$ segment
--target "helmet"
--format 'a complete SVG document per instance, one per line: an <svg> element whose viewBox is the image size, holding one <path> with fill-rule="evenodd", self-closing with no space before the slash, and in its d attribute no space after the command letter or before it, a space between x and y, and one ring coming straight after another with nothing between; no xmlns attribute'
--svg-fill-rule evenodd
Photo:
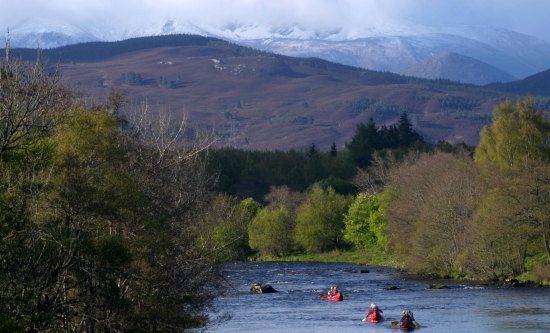
<svg viewBox="0 0 550 333"><path fill-rule="evenodd" d="M401 312L405 315L407 314L407 311L405 311Z"/></svg>
<svg viewBox="0 0 550 333"><path fill-rule="evenodd" d="M371 308L373 308L377 306L373 303L372 305L371 303Z"/></svg>

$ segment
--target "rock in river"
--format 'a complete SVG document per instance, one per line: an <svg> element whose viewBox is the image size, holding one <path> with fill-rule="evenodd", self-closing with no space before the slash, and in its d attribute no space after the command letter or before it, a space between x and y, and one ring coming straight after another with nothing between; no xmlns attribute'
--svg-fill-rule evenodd
<svg viewBox="0 0 550 333"><path fill-rule="evenodd" d="M251 293L272 293L277 292L271 285L267 284L261 284L257 283L253 285L250 290Z"/></svg>

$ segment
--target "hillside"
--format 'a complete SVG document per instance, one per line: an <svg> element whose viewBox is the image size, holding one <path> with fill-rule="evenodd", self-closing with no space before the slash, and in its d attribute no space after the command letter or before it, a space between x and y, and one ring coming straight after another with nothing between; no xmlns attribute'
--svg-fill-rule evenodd
<svg viewBox="0 0 550 333"><path fill-rule="evenodd" d="M429 80L407 77L392 73L371 71L333 63L315 58L294 58L267 53L209 38L182 36L182 40L194 39L201 42L176 46L174 36L169 46L163 46L159 37L139 38L122 42L78 44L73 54L86 54L87 50L102 50L100 55L89 59L72 56L63 48L43 51L53 64L56 55L62 59L60 66L65 82L76 88L87 91L91 99L103 99L111 88L121 88L129 93L129 101L135 105L146 99L150 105L164 107L178 117L184 110L189 113L191 121L199 125L215 129L221 138L220 144L246 149L304 149L313 143L326 151L334 141L340 149L353 133L357 123L367 121L372 115L377 125L394 124L401 113L407 112L415 130L431 141L446 140L452 143L464 142L476 145L479 139L478 134L482 127L490 122L491 109L506 98L504 94L471 85L460 84L446 80Z"/></svg>
<svg viewBox="0 0 550 333"><path fill-rule="evenodd" d="M485 85L494 82L507 82L519 80L517 78L495 67L476 59L451 52L448 52L417 63L397 71L395 73L423 78L431 79L435 79L439 78L479 85Z"/></svg>
<svg viewBox="0 0 550 333"><path fill-rule="evenodd" d="M530 76L522 80L512 82L502 83L495 83L487 85L487 87L496 90L508 93L512 93L521 95L525 95L529 94L537 96L550 96L550 69L540 73Z"/></svg>

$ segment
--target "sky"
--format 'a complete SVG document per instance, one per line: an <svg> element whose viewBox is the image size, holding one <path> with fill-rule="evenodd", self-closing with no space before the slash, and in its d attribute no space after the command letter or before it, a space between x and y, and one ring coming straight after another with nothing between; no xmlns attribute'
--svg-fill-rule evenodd
<svg viewBox="0 0 550 333"><path fill-rule="evenodd" d="M92 0L0 0L0 23L6 30L24 20L65 20L72 24L88 26L112 20L122 23L129 22L137 24L168 19L172 19L213 26L223 26L229 23L264 24L277 27L298 23L306 28L319 29L349 28L370 22L390 20L396 23L411 22L428 26L455 25L490 26L504 28L550 41L550 0Z"/></svg>

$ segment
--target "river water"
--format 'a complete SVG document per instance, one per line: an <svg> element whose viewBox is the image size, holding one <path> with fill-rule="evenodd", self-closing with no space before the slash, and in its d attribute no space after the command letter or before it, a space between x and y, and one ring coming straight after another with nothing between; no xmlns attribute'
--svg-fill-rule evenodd
<svg viewBox="0 0 550 333"><path fill-rule="evenodd" d="M411 310L420 326L419 333L438 332L550 332L550 287L539 288L528 285L523 288L513 288L509 286L477 284L451 280L426 280L400 273L390 268L361 266L341 263L263 262L248 262L229 265L227 271L228 277L234 281L235 291L233 295L220 301L233 316L231 320L217 327L213 332L222 333L245 332L315 332L319 333L372 332L400 332L399 328L392 328L391 321L399 320L403 310ZM362 321L366 312L362 308L367 308L374 302L383 310L386 320L377 324ZM328 301L319 297L327 292L331 285L336 285L347 297L341 302ZM279 292L268 294L250 294L249 289L255 283L268 283ZM429 284L440 283L447 285L450 289L428 290ZM397 286L398 290L389 290L389 286ZM357 273L367 269L370 273Z"/></svg>

